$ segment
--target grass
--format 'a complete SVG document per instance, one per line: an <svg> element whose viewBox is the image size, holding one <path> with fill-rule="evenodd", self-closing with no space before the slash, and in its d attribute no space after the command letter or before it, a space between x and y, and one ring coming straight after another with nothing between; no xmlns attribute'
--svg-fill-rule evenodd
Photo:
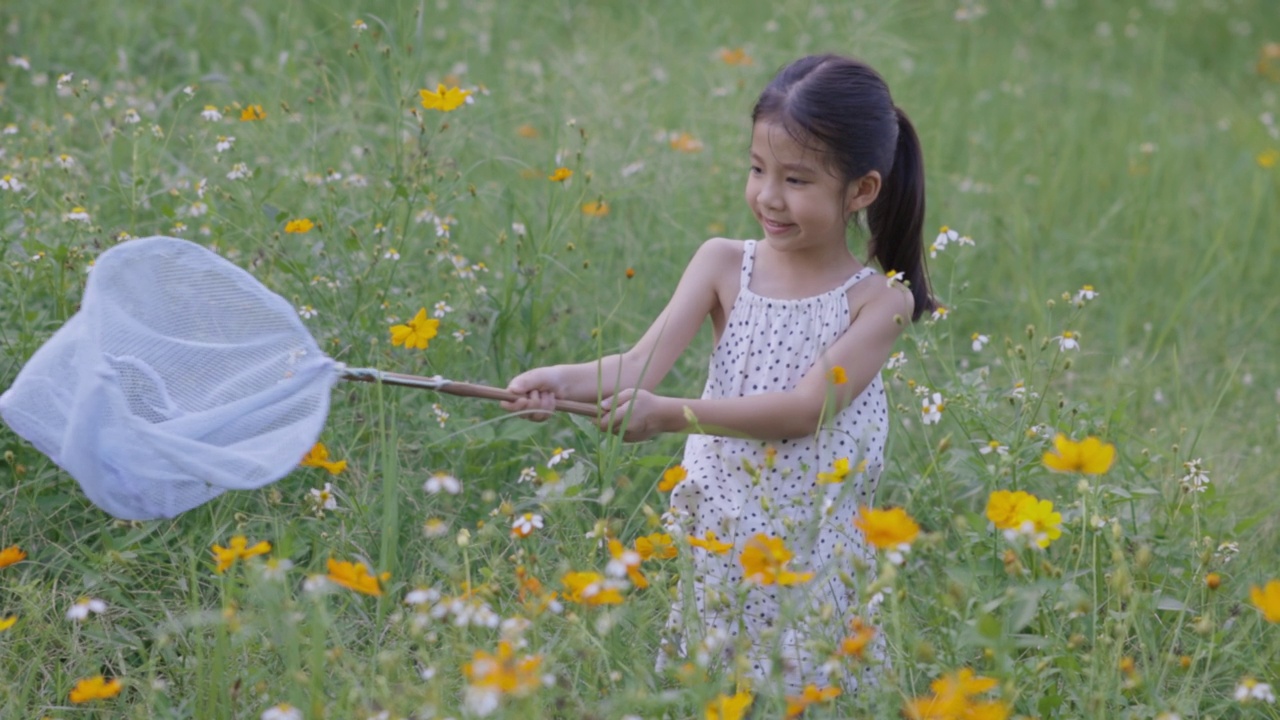
<svg viewBox="0 0 1280 720"><path fill-rule="evenodd" d="M123 236L177 234L215 248L295 305L316 310L306 324L328 354L345 363L501 385L522 368L613 352L636 339L665 301L693 250L705 236L751 237L758 232L740 197L750 104L776 68L806 52L855 53L881 70L921 134L929 177L929 228L947 224L977 239L975 248L947 248L930 267L949 317L918 324L900 344L908 363L885 374L896 412L878 505L905 507L926 531L902 568L880 574L886 600L877 621L890 655L878 686L810 709L812 717L895 717L939 675L964 667L999 681L996 696L1027 718L1277 715L1272 704L1241 705L1233 696L1244 677L1275 683L1279 645L1248 593L1276 575L1277 503L1271 489L1279 382L1273 240L1277 225L1277 84L1255 69L1263 44L1280 38L1267 0L1162 0L1131 7L1083 0L1008 4L964 22L955 13L978 5L930 0L885 4L705 3L439 3L218 3L17 5L0 12L7 63L0 72L0 171L22 186L0 192L0 387L76 309L91 261ZM565 571L603 569L608 558L585 534L601 523L626 543L653 531L666 503L655 482L679 458L683 437L626 446L567 416L539 426L504 417L495 404L349 383L337 386L322 441L349 466L338 475L303 467L262 491L231 493L169 521L116 522L89 504L73 480L8 428L1 429L0 548L20 545L28 559L0 570L0 618L18 618L0 637L0 716L252 718L285 701L312 717L438 717L466 715L464 666L477 651L497 652L499 630L435 617L403 601L414 587L483 599L498 617L531 619L520 654L540 655L537 690L501 700L498 717L689 717L736 684L732 666L655 672L662 621L688 558L644 564L652 585L615 608L582 607L563 598ZM1022 489L1054 502L1064 533L1045 552L1016 548L989 527L984 505L995 489ZM1040 462L1054 432L1115 442L1120 460L1102 477L1051 476ZM392 573L381 598L304 589L332 556ZM260 557L215 574L210 549L240 533L294 564L281 581L263 577ZM390 347L387 327L441 301L452 307L425 353ZM475 102L447 115L420 109L417 91L445 81L476 89ZM670 374L663 391L693 396L705 380L706 333ZM99 674L123 680L118 698L71 704L76 681ZM945 395L943 423L922 426L912 383ZM526 511L542 514L546 527L524 541L510 537L511 520ZM106 600L108 611L76 624L64 616L80 596ZM1207 493L1186 492L1184 463L1200 458L1212 478ZM420 487L436 471L461 478L463 493L426 494ZM545 464L557 447L575 449L557 492ZM317 513L308 491L331 482L339 508ZM780 691L754 687L764 717L782 714ZM561 594L562 613L544 611L529 578ZM702 150L680 153L667 139L688 132ZM306 234L285 234L286 221L306 217L318 225ZM724 64L718 51L741 47L753 64ZM1087 283L1101 295L1080 307L1066 299ZM1063 330L1080 333L1080 351L1059 351ZM241 108L261 103L266 119L241 123ZM581 204L604 199L606 217L585 216ZM992 438L1010 447L1007 456L978 453ZM566 185L545 179L559 165L575 171ZM538 468L540 483L517 483L523 468ZM971 350L973 332L991 337L983 351Z"/></svg>

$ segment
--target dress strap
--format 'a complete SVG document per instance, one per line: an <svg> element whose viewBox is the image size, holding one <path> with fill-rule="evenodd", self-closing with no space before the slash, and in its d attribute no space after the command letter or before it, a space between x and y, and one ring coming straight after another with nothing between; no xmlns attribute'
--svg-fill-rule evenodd
<svg viewBox="0 0 1280 720"><path fill-rule="evenodd" d="M756 245L756 241L752 240L746 240L743 245L743 254L740 278L740 286L743 290L748 288L753 268L754 252Z"/></svg>
<svg viewBox="0 0 1280 720"><path fill-rule="evenodd" d="M876 274L875 270L868 266L864 266L864 268L856 273L845 281L845 282L839 289L840 292L847 292L853 285L866 278Z"/></svg>

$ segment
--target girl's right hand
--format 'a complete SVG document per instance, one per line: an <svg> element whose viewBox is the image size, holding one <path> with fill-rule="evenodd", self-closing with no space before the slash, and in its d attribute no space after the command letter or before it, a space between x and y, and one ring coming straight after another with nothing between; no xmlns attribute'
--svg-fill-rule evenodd
<svg viewBox="0 0 1280 720"><path fill-rule="evenodd" d="M508 391L518 396L515 400L500 402L501 407L506 411L519 414L527 419L537 422L545 421L554 410L556 397L564 395L558 372L552 367L542 367L527 371L513 378L506 387Z"/></svg>

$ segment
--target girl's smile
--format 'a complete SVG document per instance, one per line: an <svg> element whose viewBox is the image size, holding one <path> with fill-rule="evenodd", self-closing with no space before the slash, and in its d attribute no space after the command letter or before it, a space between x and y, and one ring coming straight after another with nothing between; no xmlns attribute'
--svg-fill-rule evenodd
<svg viewBox="0 0 1280 720"><path fill-rule="evenodd" d="M770 245L780 250L845 249L845 232L848 216L845 184L829 170L819 153L798 142L778 122L760 121L752 128L751 165L745 196Z"/></svg>

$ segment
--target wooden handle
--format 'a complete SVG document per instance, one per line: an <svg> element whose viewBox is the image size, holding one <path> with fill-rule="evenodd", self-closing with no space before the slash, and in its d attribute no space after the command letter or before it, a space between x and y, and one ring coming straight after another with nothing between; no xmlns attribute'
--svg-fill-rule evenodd
<svg viewBox="0 0 1280 720"><path fill-rule="evenodd" d="M483 385L458 382L437 378L430 378L391 372L380 371L377 377L368 377L347 375L345 379L374 382L380 379L384 384L430 389L453 395L502 401L515 401L518 396L504 389ZM556 399L554 410L595 418L600 415L597 405L575 401Z"/></svg>

